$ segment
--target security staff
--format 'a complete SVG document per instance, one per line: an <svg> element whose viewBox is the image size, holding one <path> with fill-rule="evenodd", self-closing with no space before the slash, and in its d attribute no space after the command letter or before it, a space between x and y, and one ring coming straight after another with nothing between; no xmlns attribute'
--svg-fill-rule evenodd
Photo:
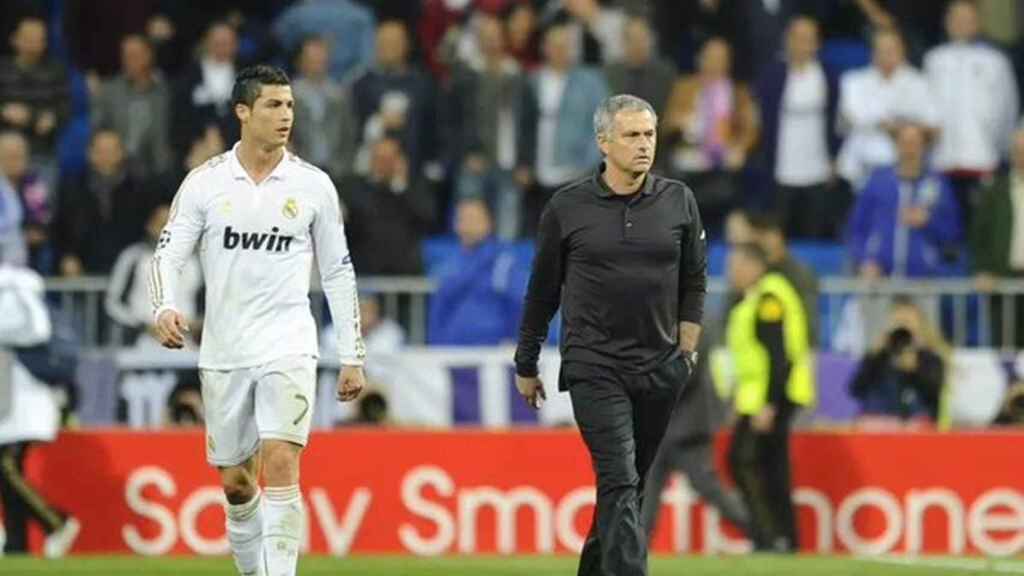
<svg viewBox="0 0 1024 576"><path fill-rule="evenodd" d="M796 523L791 495L789 437L792 420L797 409L811 404L814 400L813 357L810 347L805 313L799 294L781 274L768 272L767 255L759 245L743 244L734 247L729 258L729 275L735 288L745 296L730 312L727 329L727 345L733 361L736 376L735 407L738 417L730 451L730 462L735 481L751 513L751 535L756 551L795 552L798 546Z"/></svg>
<svg viewBox="0 0 1024 576"><path fill-rule="evenodd" d="M643 576L647 574L647 540L640 516L645 480L678 396L695 365L706 284L706 263L704 233L693 192L684 184L649 174L655 153L657 118L649 103L633 96L621 95L606 99L594 114L595 133L605 161L595 173L556 192L543 212L515 359L518 390L535 409L546 396L536 367L541 347L556 309L562 308L560 389L569 391L577 423L592 460L597 482L597 502L593 522L582 552L578 576Z"/></svg>

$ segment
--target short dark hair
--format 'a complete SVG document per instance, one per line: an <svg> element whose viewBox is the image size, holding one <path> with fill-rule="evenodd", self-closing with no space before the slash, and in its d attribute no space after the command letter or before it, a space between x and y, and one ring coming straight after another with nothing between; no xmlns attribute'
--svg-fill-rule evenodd
<svg viewBox="0 0 1024 576"><path fill-rule="evenodd" d="M246 67L237 74L232 93L232 108L239 104L251 107L259 97L263 86L268 85L286 86L290 84L290 79L282 69L274 66L263 64Z"/></svg>
<svg viewBox="0 0 1024 576"><path fill-rule="evenodd" d="M752 228L758 231L765 232L783 232L782 220L779 214L765 211L767 212L759 212L748 214L748 220Z"/></svg>
<svg viewBox="0 0 1024 576"><path fill-rule="evenodd" d="M768 257L766 252L760 244L746 242L744 243L738 243L732 246L731 248L741 255L764 266L768 266Z"/></svg>

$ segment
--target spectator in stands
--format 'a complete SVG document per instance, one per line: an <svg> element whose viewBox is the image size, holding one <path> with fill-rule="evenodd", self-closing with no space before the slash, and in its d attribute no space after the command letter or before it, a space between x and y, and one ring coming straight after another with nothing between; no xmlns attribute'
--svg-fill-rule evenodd
<svg viewBox="0 0 1024 576"><path fill-rule="evenodd" d="M946 426L944 407L946 360L949 350L936 328L930 324L920 308L910 298L896 298L890 309L888 329L862 361L850 386L850 394L860 402L860 413L864 424L890 423L893 419L902 422L930 422Z"/></svg>
<svg viewBox="0 0 1024 576"><path fill-rule="evenodd" d="M669 62L658 57L654 50L654 38L650 25L646 19L641 17L630 17L623 29L625 57L620 61L607 65L604 70L611 94L631 94L647 101L652 105L659 115L663 115L672 87L677 75L675 67Z"/></svg>
<svg viewBox="0 0 1024 576"><path fill-rule="evenodd" d="M110 130L99 130L93 134L89 149L89 169L82 174L65 177L60 186L60 205L52 232L60 255L60 273L67 277L89 274L108 275L120 251L143 238L144 221L138 215L149 213L152 204L149 199L150 192L146 186L128 173L125 168L123 147L119 134Z"/></svg>
<svg viewBox="0 0 1024 576"><path fill-rule="evenodd" d="M0 133L0 174L6 177L16 195L16 200L20 204L21 226L27 251L27 262L29 267L42 275L53 274L54 256L49 230L53 217L53 203L47 184L29 165L30 155L28 141L20 132L9 131ZM10 218L13 212L8 205L0 209L0 222Z"/></svg>
<svg viewBox="0 0 1024 576"><path fill-rule="evenodd" d="M817 316L819 287L817 277L812 269L792 256L788 250L781 220L777 215L770 213L752 214L749 220L756 243L764 250L770 272L778 273L790 283L799 295L806 314L808 339L811 345L816 345L818 328Z"/></svg>
<svg viewBox="0 0 1024 576"><path fill-rule="evenodd" d="M172 106L172 140L176 150L185 150L211 126L218 128L226 142L235 142L239 137L239 129L230 105L231 94L235 79L238 42L234 28L223 22L215 22L209 26L203 39L199 56L185 71L176 88Z"/></svg>
<svg viewBox="0 0 1024 576"><path fill-rule="evenodd" d="M915 123L931 129L938 125L935 94L930 93L926 78L906 61L904 42L899 32L892 28L876 31L873 40L873 66L845 73L840 80L839 125L846 135L837 160L837 172L857 194L875 168L895 164L897 156L893 134L901 123Z"/></svg>
<svg viewBox="0 0 1024 576"><path fill-rule="evenodd" d="M508 52L520 65L525 71L532 71L539 63L537 15L532 3L527 1L510 1L504 11L503 16L508 42Z"/></svg>
<svg viewBox="0 0 1024 576"><path fill-rule="evenodd" d="M478 199L466 199L457 205L455 226L461 249L440 267L437 277L437 289L430 300L428 342L437 345L460 345L465 346L494 345L515 340L525 291L527 278L518 272L520 268L508 246L494 238L490 214L485 203Z"/></svg>
<svg viewBox="0 0 1024 576"><path fill-rule="evenodd" d="M410 39L407 28L401 21L386 21L377 28L376 63L354 82L353 90L356 118L360 132L358 136L363 144L361 155L363 167L368 163L372 145L377 139L387 136L398 139L413 175L418 176L426 164L430 164L432 178L437 175L434 161L444 156L438 148L442 140L438 138L435 114L435 87L428 73L409 60Z"/></svg>
<svg viewBox="0 0 1024 576"><path fill-rule="evenodd" d="M147 220L144 239L125 248L118 256L112 271L106 293L105 306L108 315L129 332L128 342L134 341L136 346L160 347L155 334L152 301L147 291L147 279L150 274L150 266L160 234L167 222L170 207L166 204L160 204L153 209ZM190 336L197 338L200 333L202 320L197 309L198 295L202 280L198 259L194 256L182 270L177 286L179 293L174 300L193 323Z"/></svg>
<svg viewBox="0 0 1024 576"><path fill-rule="evenodd" d="M480 198L495 208L495 228L499 237L509 240L518 236L521 226L522 191L512 175L516 167L521 109L526 87L525 77L518 63L506 53L502 23L496 16L478 15L476 25L477 41L482 57L478 65L469 64L455 68L447 100L454 130L459 131L453 138L461 165L457 186L457 198Z"/></svg>
<svg viewBox="0 0 1024 576"><path fill-rule="evenodd" d="M541 15L542 25L565 25L568 32L571 53L586 65L596 66L620 61L625 53L625 39L623 33L627 17L624 11L614 4L597 0L562 0L558 2L547 2Z"/></svg>
<svg viewBox="0 0 1024 576"><path fill-rule="evenodd" d="M27 260L27 252L24 234L22 230L23 214L17 192L5 176L0 175L0 253L5 254L8 261L23 267Z"/></svg>
<svg viewBox="0 0 1024 576"><path fill-rule="evenodd" d="M188 173L208 160L226 151L227 147L219 129L210 125L200 137L195 140L187 150L185 156L154 184L156 196L153 200L156 202L171 203L179 187Z"/></svg>
<svg viewBox="0 0 1024 576"><path fill-rule="evenodd" d="M401 368L387 358L403 350L406 343L406 336L402 327L392 319L381 314L380 301L378 294L363 292L359 297L361 334L368 356L379 360L367 365L367 386L356 403L347 405L336 403L323 409L334 411L332 421L363 425L375 425L386 424L388 417L388 390L397 390L404 382ZM321 331L320 339L321 347L320 352L322 358L336 358L336 332L331 324L327 324Z"/></svg>
<svg viewBox="0 0 1024 576"><path fill-rule="evenodd" d="M940 130L936 146L934 164L949 176L966 221L970 222L970 209L977 199L972 197L981 178L995 170L1006 151L1018 118L1019 103L1016 81L1011 64L1001 51L981 40L978 7L974 1L958 0L950 4L946 16L947 43L933 49L925 56L924 69L939 112Z"/></svg>
<svg viewBox="0 0 1024 576"><path fill-rule="evenodd" d="M997 288L1000 279L1024 278L1024 128L1018 128L1013 137L1011 164L1007 171L984 181L980 196L980 202L972 217L969 240L976 285L979 292L989 294ZM1024 347L1024 296L1013 296L991 295L989 301L991 339L989 344L993 346ZM1009 325L1005 325L1004 315L1011 313L1006 308L1012 304L1006 300L1012 299L1013 316Z"/></svg>
<svg viewBox="0 0 1024 576"><path fill-rule="evenodd" d="M819 38L818 24L812 19L798 16L787 27L784 60L776 62L761 75L758 85L758 93L763 119L763 154L765 174L774 180L773 202L784 214L786 235L799 238L833 236L832 223L846 215L837 211L838 199L829 186L832 175L832 155L835 150L834 121L838 96L838 85L826 72L818 58Z"/></svg>
<svg viewBox="0 0 1024 576"><path fill-rule="evenodd" d="M746 210L740 209L731 210L725 219L724 228L724 234L725 242L731 246L742 244L756 243L753 229L749 214Z"/></svg>
<svg viewBox="0 0 1024 576"><path fill-rule="evenodd" d="M753 83L765 74L768 69L775 65L780 54L786 51L786 43L789 25L793 19L801 15L813 15L822 9L820 5L828 2L808 2L804 0L776 0L769 2L759 1L751 2L744 0L717 0L723 5L722 10L728 20L726 24L735 53L733 70L736 78Z"/></svg>
<svg viewBox="0 0 1024 576"><path fill-rule="evenodd" d="M0 128L16 130L24 135L29 141L33 155L32 162L50 186L57 180L56 152L57 136L67 120L70 112L70 86L65 67L60 63L46 57L47 31L45 22L41 18L29 17L20 22L11 37L11 42L14 52L13 57L0 61Z"/></svg>
<svg viewBox="0 0 1024 576"><path fill-rule="evenodd" d="M412 172L409 162L396 139L383 138L372 143L369 175L356 178L351 184L342 187L341 192L346 208L346 224L355 266L363 275L418 275L423 273L420 244L425 233L432 227L436 212L435 201L430 184Z"/></svg>
<svg viewBox="0 0 1024 576"><path fill-rule="evenodd" d="M188 427L198 427L204 424L205 419L200 384L186 381L178 384L171 393L168 399L167 413L165 419L167 426Z"/></svg>
<svg viewBox="0 0 1024 576"><path fill-rule="evenodd" d="M379 294L364 292L359 296L361 334L369 357L398 353L406 345L406 337L404 329L392 319L381 314ZM336 331L331 323L327 323L320 333L321 356L327 358L336 357ZM378 367L367 367L373 372Z"/></svg>
<svg viewBox="0 0 1024 576"><path fill-rule="evenodd" d="M926 277L942 274L951 249L961 236L959 211L949 183L945 176L932 170L926 163L926 132L923 127L905 123L897 131L898 166L878 168L874 171L856 202L847 230L847 244L850 257L860 276L866 279L876 279L882 277Z"/></svg>
<svg viewBox="0 0 1024 576"><path fill-rule="evenodd" d="M323 38L330 50L329 73L335 82L346 84L370 67L374 59L374 37L376 26L374 14L360 3L352 0L305 0L296 3L280 14L273 24L272 31L278 43L289 53L295 53L308 37L315 36Z"/></svg>
<svg viewBox="0 0 1024 576"><path fill-rule="evenodd" d="M543 44L544 64L530 75L523 104L517 161L516 179L526 192L524 199L524 229L527 236L535 235L541 212L555 190L594 169L600 161L600 154L593 137L593 114L608 94L607 87L601 75L594 70L577 65L574 60L568 30L564 25L551 26L545 33Z"/></svg>
<svg viewBox="0 0 1024 576"><path fill-rule="evenodd" d="M662 124L658 158L663 170L673 177L684 179L694 191L701 210L702 220L708 233L714 236L721 235L724 216L737 204L739 172L744 168L752 148L758 139L759 121L756 106L747 87L730 79L731 48L723 38L713 38L704 44L700 54L699 73L678 80L674 85Z"/></svg>
<svg viewBox="0 0 1024 576"><path fill-rule="evenodd" d="M170 142L170 90L160 73L153 66L154 58L152 45L141 35L128 35L121 41L121 73L116 77L104 82L92 103L92 123L94 127L111 129L119 134L124 145L128 168L137 178L146 179L162 174L172 166L172 153Z"/></svg>
<svg viewBox="0 0 1024 576"><path fill-rule="evenodd" d="M292 140L296 153L304 159L326 171L337 182L349 175L353 169L357 132L352 106L352 98L348 90L328 75L331 52L327 40L322 37L310 37L303 41L297 64L299 73L291 84L295 100L295 125L292 135Z"/></svg>

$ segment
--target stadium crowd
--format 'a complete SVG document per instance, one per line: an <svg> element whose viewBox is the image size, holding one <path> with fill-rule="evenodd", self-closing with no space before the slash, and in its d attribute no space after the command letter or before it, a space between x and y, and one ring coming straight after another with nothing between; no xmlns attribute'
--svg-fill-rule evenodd
<svg viewBox="0 0 1024 576"><path fill-rule="evenodd" d="M800 268L785 246L785 238L844 248L848 274L868 279L973 276L980 291L1024 272L1024 139L1018 97L1024 54L1010 42L997 43L985 34L985 25L1024 11L1021 2L874 0L322 0L235 2L22 0L5 5L0 31L10 42L0 64L0 242L4 258L49 277L109 276L106 316L153 344L144 276L177 186L188 171L234 145L239 129L229 104L235 72L254 61L279 64L292 74L297 114L291 146L298 155L329 173L339 189L355 266L361 276L432 276L438 286L429 303L428 344L486 345L512 341L516 333L528 271L514 249L532 240L541 211L555 189L593 170L601 158L593 137L593 112L606 95L629 92L650 101L660 115L656 172L685 181L694 190L711 240L724 242L746 219L770 257L805 295L817 292L814 270ZM451 233L458 239L440 262L426 263L421 243ZM181 301L196 303L188 317L199 317L201 279L195 266L187 269ZM991 306L1015 309L1013 338L1024 339L1024 300L994 295ZM991 328L993 344L1009 344L999 323Z"/></svg>

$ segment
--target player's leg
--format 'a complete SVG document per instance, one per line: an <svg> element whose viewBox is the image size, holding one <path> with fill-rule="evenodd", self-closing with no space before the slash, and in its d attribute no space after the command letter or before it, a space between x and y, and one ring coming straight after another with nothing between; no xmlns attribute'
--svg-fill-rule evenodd
<svg viewBox="0 0 1024 576"><path fill-rule="evenodd" d="M200 370L206 429L207 461L218 469L227 503L225 508L227 536L238 571L243 575L259 575L263 531L262 504L263 499L259 486L260 461L258 454L259 443L254 414L254 385L248 370L224 371Z"/></svg>
<svg viewBox="0 0 1024 576"><path fill-rule="evenodd" d="M653 535L656 529L658 518L661 507L661 495L667 483L670 474L675 467L673 466L678 446L676 442L665 442L659 451L649 471L641 510L642 522L649 537Z"/></svg>
<svg viewBox="0 0 1024 576"><path fill-rule="evenodd" d="M255 455L241 465L218 468L227 501L226 512L227 536L239 573L245 576L261 574L260 565L263 531L263 494L259 487L259 479L260 457Z"/></svg>
<svg viewBox="0 0 1024 576"><path fill-rule="evenodd" d="M750 521L749 514L737 494L723 485L714 467L712 446L709 438L685 444L681 451L679 463L693 489L705 502L716 507L723 516L748 535L750 530Z"/></svg>
<svg viewBox="0 0 1024 576"><path fill-rule="evenodd" d="M267 576L293 576L296 572L297 562L306 520L299 486L301 453L308 439L311 424L316 388L316 359L309 356L294 356L275 361L261 370L256 390L256 418L262 444L263 476L265 487L264 522L264 549L263 560Z"/></svg>

